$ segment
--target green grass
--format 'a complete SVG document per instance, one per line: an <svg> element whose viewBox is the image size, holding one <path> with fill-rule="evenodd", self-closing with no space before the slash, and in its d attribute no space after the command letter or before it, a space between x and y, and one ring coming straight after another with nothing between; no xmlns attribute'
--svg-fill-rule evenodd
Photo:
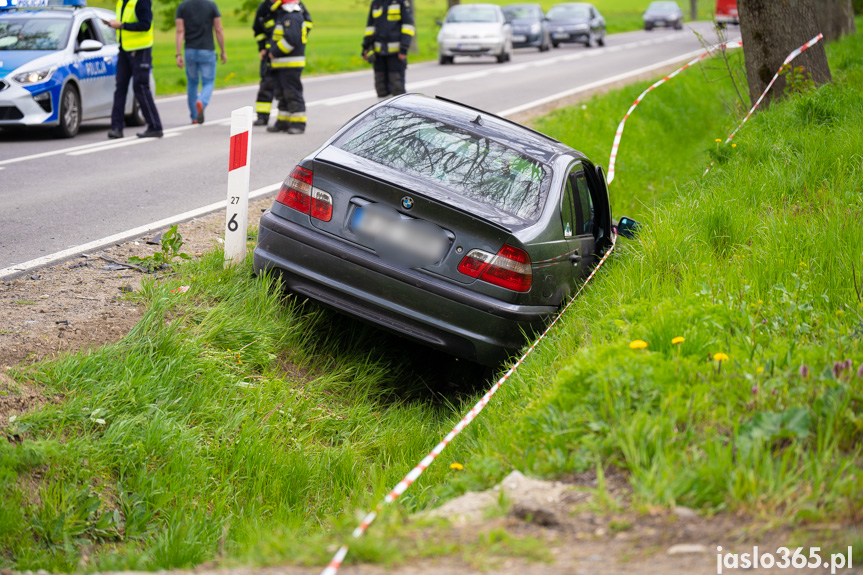
<svg viewBox="0 0 863 575"><path fill-rule="evenodd" d="M863 232L855 223L863 208L863 132L863 37L857 34L828 49L835 83L790 100L754 117L729 147L712 141L725 138L733 124L717 125L712 117L722 115L723 103L704 94L696 71L651 93L628 123L621 148L618 179L611 185L616 214L628 213L647 224L637 242L621 242L609 266L536 355L528 360L513 386L525 399L495 404L481 425L468 434L473 464L481 466L442 488L446 493L499 480L510 468L552 478L611 465L628 474L637 505L688 505L710 513L728 510L777 521L858 520L863 496L863 305L862 300ZM609 112L625 109L642 87L633 87L541 119L537 127L594 155L606 151L618 119ZM632 350L628 344L637 338L649 343L648 350ZM529 394L536 380L551 384ZM728 354L721 366L712 354ZM711 158L718 163L701 178ZM677 336L686 338L680 345L670 343Z"/></svg>
<svg viewBox="0 0 863 575"><path fill-rule="evenodd" d="M361 44L370 2L363 0L315 0L307 4L316 26L308 39L306 75L322 74L363 69L369 70L371 84L371 67L361 59ZM222 14L228 60L226 65L218 64L216 88L255 83L259 81L259 58L251 27L254 10L243 10L243 0L216 0ZM184 93L186 84L185 72L176 67L173 14L166 20L157 4L157 31L153 55L157 92L162 95ZM417 52L410 56L410 62L416 62L437 59L437 26L435 22L446 15L447 0L432 0L415 5L415 17L417 24ZM594 3L607 19L609 33L640 29L642 25L641 16L646 5L642 0L599 0ZM699 19L711 19L714 4L709 0L699 0ZM91 4L114 10L114 4L108 0L89 0ZM546 9L558 2L543 0L540 4ZM680 2L688 20L689 14L688 2ZM518 0L501 0L493 3L504 4L519 3Z"/></svg>
<svg viewBox="0 0 863 575"><path fill-rule="evenodd" d="M615 214L636 217L646 225L637 242L622 241L604 270L482 413L349 554L350 560L395 561L424 553L420 546L396 552L392 536L401 531L405 515L468 489L488 487L513 469L550 478L616 466L630 478L636 509L682 504L713 513L727 510L783 522L859 520L863 491L863 378L857 374L863 358L863 305L853 283L863 287L863 232L859 227L863 173L863 40L859 34L829 48L835 84L792 99L752 118L730 149L714 143L736 125L735 91L719 69L691 70L649 95L628 122L612 192ZM457 422L485 389L451 388L438 356L292 298L284 298L270 280L252 278L250 264L223 271L218 249L199 261L178 264L176 276L146 284L139 297L150 308L131 334L115 345L27 368L17 377L38 384L54 402L9 422L0 457L0 567L58 572L188 567L206 561L260 564L294 561L321 567L358 522ZM604 163L619 119L647 82L592 99L537 121L537 126ZM496 556L505 545L542 561L541 545L492 532L476 539L477 549ZM427 548L442 553L457 551L441 538ZM629 349L634 338L649 342L648 350ZM606 494L601 509L620 505ZM721 364L710 357L720 352L730 357ZM718 162L706 177L701 174L713 158ZM180 285L192 286L186 294L170 292Z"/></svg>

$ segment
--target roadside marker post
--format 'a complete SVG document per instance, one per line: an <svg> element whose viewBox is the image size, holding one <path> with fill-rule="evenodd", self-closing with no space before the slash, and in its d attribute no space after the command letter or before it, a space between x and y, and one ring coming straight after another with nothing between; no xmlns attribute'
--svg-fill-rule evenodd
<svg viewBox="0 0 863 575"><path fill-rule="evenodd" d="M249 199L251 142L252 126L255 115L253 107L248 106L232 111L231 121L229 163L226 214L224 260L225 266L240 264L245 258L247 250L248 206Z"/></svg>

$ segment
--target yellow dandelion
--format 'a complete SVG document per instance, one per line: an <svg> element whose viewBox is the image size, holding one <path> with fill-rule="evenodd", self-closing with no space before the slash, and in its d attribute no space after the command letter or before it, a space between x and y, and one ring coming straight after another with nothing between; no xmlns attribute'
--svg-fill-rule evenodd
<svg viewBox="0 0 863 575"><path fill-rule="evenodd" d="M762 373L764 371L764 367L762 366L760 366L756 368L756 373Z"/></svg>
<svg viewBox="0 0 863 575"><path fill-rule="evenodd" d="M678 345L684 342L685 338L681 336L677 336L672 339L671 342L674 345Z"/></svg>
<svg viewBox="0 0 863 575"><path fill-rule="evenodd" d="M725 361L729 359L729 356L724 353L721 352L714 354L713 358L718 361Z"/></svg>
<svg viewBox="0 0 863 575"><path fill-rule="evenodd" d="M716 143L721 143L722 140L718 138L716 139L715 140Z"/></svg>
<svg viewBox="0 0 863 575"><path fill-rule="evenodd" d="M458 471L464 469L464 467L461 463L454 462L450 464L450 469Z"/></svg>
<svg viewBox="0 0 863 575"><path fill-rule="evenodd" d="M634 340L629 344L629 348L638 350L642 349L646 349L648 347L648 343L642 340Z"/></svg>
<svg viewBox="0 0 863 575"><path fill-rule="evenodd" d="M736 148L737 146L737 144L732 144L732 148Z"/></svg>

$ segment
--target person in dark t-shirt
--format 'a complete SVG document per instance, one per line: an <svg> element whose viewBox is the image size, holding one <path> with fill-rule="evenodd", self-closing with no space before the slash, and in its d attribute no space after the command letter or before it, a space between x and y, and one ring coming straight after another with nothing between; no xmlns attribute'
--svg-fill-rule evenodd
<svg viewBox="0 0 863 575"><path fill-rule="evenodd" d="M177 8L175 17L176 21L176 60L179 68L186 67L188 102L192 123L202 124L204 120L204 110L208 104L214 88L216 72L216 57L213 36L213 30L219 45L221 60L223 64L227 62L221 16L217 5L211 0L183 0Z"/></svg>

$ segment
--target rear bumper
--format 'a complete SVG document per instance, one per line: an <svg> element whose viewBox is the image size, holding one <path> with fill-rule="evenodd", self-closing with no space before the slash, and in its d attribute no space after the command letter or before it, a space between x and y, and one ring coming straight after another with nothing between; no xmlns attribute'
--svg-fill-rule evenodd
<svg viewBox="0 0 863 575"><path fill-rule="evenodd" d="M287 289L315 300L345 314L368 322L407 338L485 365L495 365L516 352L526 343L525 333L532 334L543 328L557 310L552 306L521 306L500 301L451 282L422 272L391 266L369 251L278 217L268 212L261 219L257 246L254 252L254 268L257 274L275 270L280 273Z"/></svg>

